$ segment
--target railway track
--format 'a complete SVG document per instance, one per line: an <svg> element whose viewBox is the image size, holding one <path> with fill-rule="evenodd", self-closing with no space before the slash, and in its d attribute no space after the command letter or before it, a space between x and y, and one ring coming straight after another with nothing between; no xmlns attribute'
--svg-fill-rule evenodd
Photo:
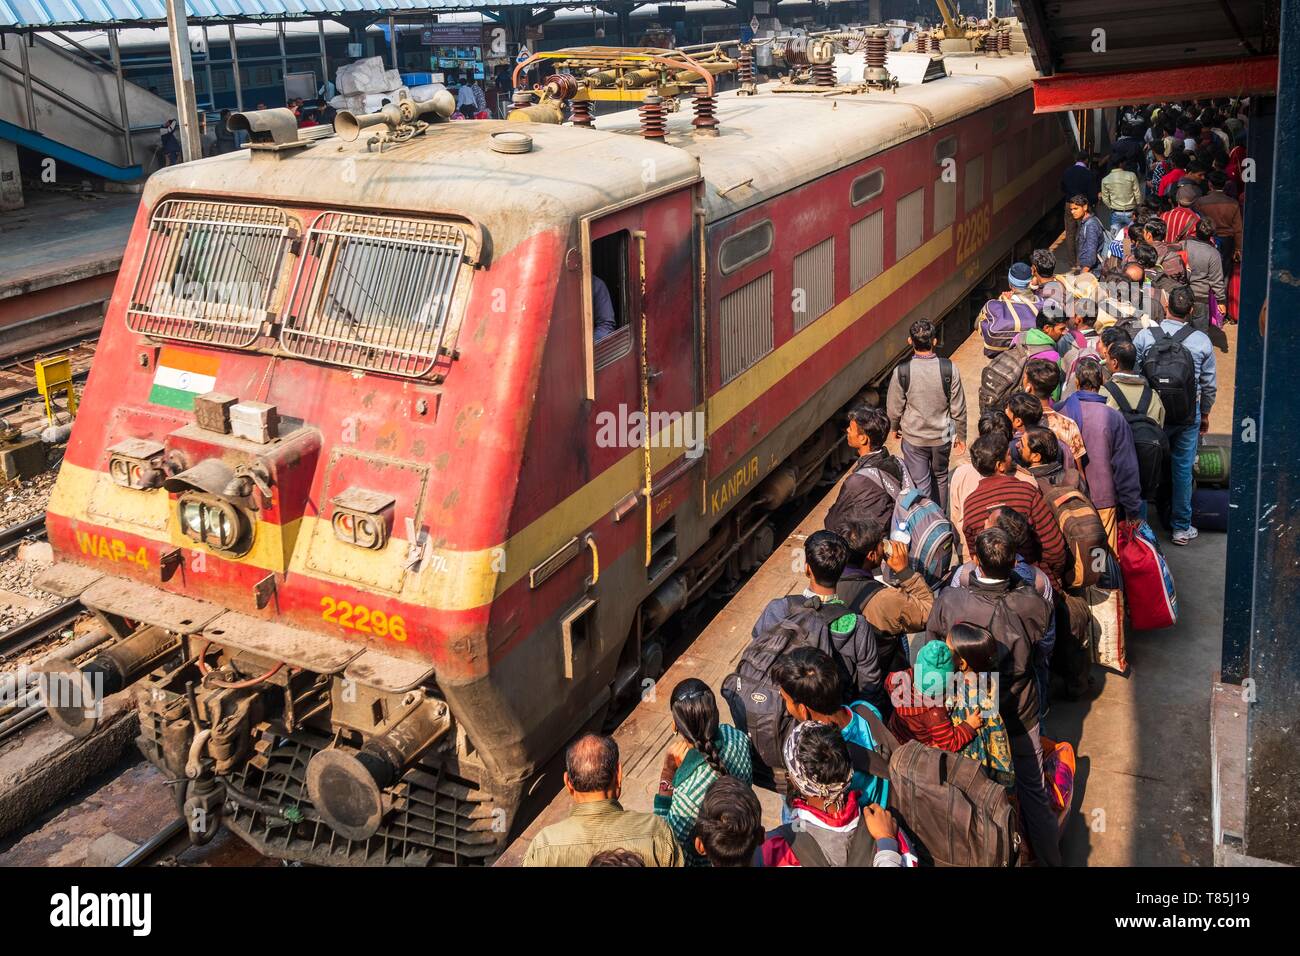
<svg viewBox="0 0 1300 956"><path fill-rule="evenodd" d="M40 613L0 633L0 664L4 664L20 654L59 635L85 611L79 599L70 599ZM29 701L30 689L13 687L14 700L0 704L0 741L13 735L43 715L44 709L23 701ZM0 530L0 558L14 552L25 540L45 538L45 515L38 515Z"/></svg>

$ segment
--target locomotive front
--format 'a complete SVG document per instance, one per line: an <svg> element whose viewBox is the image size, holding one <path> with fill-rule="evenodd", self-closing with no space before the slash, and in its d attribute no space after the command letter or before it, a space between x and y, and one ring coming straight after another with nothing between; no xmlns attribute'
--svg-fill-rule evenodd
<svg viewBox="0 0 1300 956"><path fill-rule="evenodd" d="M469 183L463 171L479 159L484 133L445 127L396 149L256 136L251 150L167 170L149 180L46 522L57 560L41 581L47 591L81 600L116 640L90 662L46 664L47 708L58 724L77 736L93 732L106 696L129 688L139 712L141 750L167 775L195 842L206 842L224 824L268 855L325 864L461 863L490 860L505 839L529 767L517 743L526 735L490 678L488 641L511 500L566 230L539 213L526 222L508 207L500 182ZM510 289L510 309L494 308L493 290ZM469 475L494 494L475 495Z"/></svg>

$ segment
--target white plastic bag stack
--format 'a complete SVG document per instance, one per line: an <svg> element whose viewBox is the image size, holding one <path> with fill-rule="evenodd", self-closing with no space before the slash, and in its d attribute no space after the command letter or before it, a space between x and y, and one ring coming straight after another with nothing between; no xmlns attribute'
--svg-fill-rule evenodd
<svg viewBox="0 0 1300 956"><path fill-rule="evenodd" d="M336 76L336 87L339 93L345 95L381 93L401 85L396 71L385 70L382 57L370 57L339 67ZM388 74L392 74L392 84Z"/></svg>
<svg viewBox="0 0 1300 956"><path fill-rule="evenodd" d="M445 85L441 83L431 83L409 88L409 94L413 100L420 101L426 101L430 99L437 93L446 89Z"/></svg>

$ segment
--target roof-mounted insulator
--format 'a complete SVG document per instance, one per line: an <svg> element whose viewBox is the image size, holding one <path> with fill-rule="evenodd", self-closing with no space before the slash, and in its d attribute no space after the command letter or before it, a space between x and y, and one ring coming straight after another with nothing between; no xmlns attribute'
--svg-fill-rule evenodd
<svg viewBox="0 0 1300 956"><path fill-rule="evenodd" d="M921 53L930 53L930 36L927 32L919 31L916 36L915 40L916 46L916 52Z"/></svg>
<svg viewBox="0 0 1300 956"><path fill-rule="evenodd" d="M754 66L754 53L752 44L743 44L740 48L738 62L737 77L740 85L738 95L756 95L757 89Z"/></svg>
<svg viewBox="0 0 1300 956"><path fill-rule="evenodd" d="M867 85L877 87L891 87L895 85L893 77L889 74L885 66L888 53L889 32L884 29L873 29L867 31L865 35L864 53L865 65L863 80Z"/></svg>
<svg viewBox="0 0 1300 956"><path fill-rule="evenodd" d="M647 139L663 141L666 133L666 123L662 97L654 94L647 94L644 98L641 106L638 110L640 118L642 136Z"/></svg>
<svg viewBox="0 0 1300 956"><path fill-rule="evenodd" d="M718 122L715 115L716 100L714 96L708 93L702 87L694 96L694 108L695 116L692 122L696 136L705 137L716 137L718 133Z"/></svg>
<svg viewBox="0 0 1300 956"><path fill-rule="evenodd" d="M573 126L590 129L594 127L594 118L590 101L586 100L572 100L571 105L570 121Z"/></svg>
<svg viewBox="0 0 1300 956"><path fill-rule="evenodd" d="M1011 26L1008 24L1004 24L999 31L998 37L999 47L999 51L1004 55L1009 55L1011 51Z"/></svg>

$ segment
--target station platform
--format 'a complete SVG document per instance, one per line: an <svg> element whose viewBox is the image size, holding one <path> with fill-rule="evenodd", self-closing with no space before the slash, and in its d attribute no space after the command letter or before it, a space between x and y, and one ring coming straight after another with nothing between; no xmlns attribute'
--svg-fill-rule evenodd
<svg viewBox="0 0 1300 956"><path fill-rule="evenodd" d="M1180 619L1172 629L1127 633L1129 671L1124 677L1094 666L1092 693L1076 702L1054 701L1043 726L1044 735L1073 743L1077 756L1075 800L1062 841L1064 863L1074 866L1212 866L1210 727L1211 694L1220 661L1226 535L1204 533L1184 548L1160 540L1176 581ZM722 679L732 672L761 612L769 600L803 590L806 581L792 559L809 535L820 529L839 488L838 482L672 665L613 735L619 747L624 779L621 804L629 810L651 812L665 752L674 738L668 703L672 687L687 677L701 678L718 693ZM1216 352L1219 399L1211 414L1211 433L1229 432L1232 423L1236 329L1228 326L1229 353ZM973 334L951 356L973 409L968 421L968 439L976 436L978 383L985 361L979 336ZM566 792L561 789L500 857L496 866L519 866L532 839L544 827L568 816L570 805ZM769 830L779 824L779 798L771 792L756 788ZM718 695L723 721L729 720L728 708Z"/></svg>
<svg viewBox="0 0 1300 956"><path fill-rule="evenodd" d="M23 348L40 348L46 340L53 343L84 331L94 331L102 321L104 303L110 299L140 197L133 193L62 191L43 192L30 188L24 208L0 216L0 260L6 265L0 278L0 343L21 338Z"/></svg>

